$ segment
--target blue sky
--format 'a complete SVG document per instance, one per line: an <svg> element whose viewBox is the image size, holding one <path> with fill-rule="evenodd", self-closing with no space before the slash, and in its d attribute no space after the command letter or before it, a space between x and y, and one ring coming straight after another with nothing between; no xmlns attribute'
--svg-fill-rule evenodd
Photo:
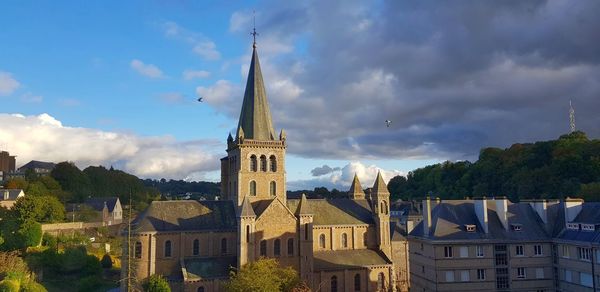
<svg viewBox="0 0 600 292"><path fill-rule="evenodd" d="M569 5L568 1L525 1L520 4L480 3L474 6L462 1L446 7L427 0L417 4L403 1L288 3L273 1L14 1L0 3L0 124L0 147L19 156L19 165L31 159L75 162L82 167L89 165L113 165L143 177L219 180L218 159L224 155L226 134L236 128L251 48L252 10L256 10L259 52L276 131L285 127L290 143L286 168L291 189L318 186L347 187L354 171L369 185L378 170L383 170L387 179L425 165L446 160L475 159L481 146L505 147L513 143L555 138L568 130L568 99L574 99L580 128L597 138L597 118L590 109L598 107L598 42L597 18L591 14L597 4L591 0ZM313 171L326 165L332 171L321 174ZM389 128L382 122L387 119L394 121ZM199 95L206 99L203 103L194 102Z"/></svg>

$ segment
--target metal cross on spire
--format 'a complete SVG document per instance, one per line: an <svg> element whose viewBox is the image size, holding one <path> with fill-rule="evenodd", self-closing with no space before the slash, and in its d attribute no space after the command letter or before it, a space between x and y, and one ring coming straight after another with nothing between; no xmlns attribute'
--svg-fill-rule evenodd
<svg viewBox="0 0 600 292"><path fill-rule="evenodd" d="M256 36L259 35L256 31L255 16L255 10L253 10L253 32L250 34L253 35L253 48L256 48Z"/></svg>
<svg viewBox="0 0 600 292"><path fill-rule="evenodd" d="M570 120L570 132L572 133L576 131L575 118L575 111L572 105L572 101L570 100L569 104L570 104L569 116Z"/></svg>

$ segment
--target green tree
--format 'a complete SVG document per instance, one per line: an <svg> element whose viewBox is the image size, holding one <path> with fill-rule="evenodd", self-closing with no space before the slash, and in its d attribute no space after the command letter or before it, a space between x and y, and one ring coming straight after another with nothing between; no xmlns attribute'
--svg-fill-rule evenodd
<svg viewBox="0 0 600 292"><path fill-rule="evenodd" d="M25 196L18 199L13 208L13 211L16 218L23 222L27 220L32 220L43 223L51 223L64 221L65 215L65 210L64 206L56 197L50 196Z"/></svg>
<svg viewBox="0 0 600 292"><path fill-rule="evenodd" d="M34 181L29 183L25 191L26 195L29 196L45 196L50 194L50 192L42 182L38 181Z"/></svg>
<svg viewBox="0 0 600 292"><path fill-rule="evenodd" d="M407 181L406 177L399 175L394 177L390 180L388 184L388 188L390 193L391 200L403 199L404 200L409 199L406 188L407 188Z"/></svg>
<svg viewBox="0 0 600 292"><path fill-rule="evenodd" d="M42 237L42 233L41 224L32 220L27 220L21 224L17 232L16 236L18 240L23 248L28 247L38 246L41 242Z"/></svg>
<svg viewBox="0 0 600 292"><path fill-rule="evenodd" d="M91 184L88 177L72 162L59 162L51 172L51 176L61 185L63 190L69 192L70 196L66 197L71 201L82 202L91 195Z"/></svg>
<svg viewBox="0 0 600 292"><path fill-rule="evenodd" d="M144 291L149 292L170 292L171 290L165 278L161 275L157 274L152 274L147 280L144 284L143 287Z"/></svg>
<svg viewBox="0 0 600 292"><path fill-rule="evenodd" d="M262 258L257 261L249 263L241 267L237 272L231 271L230 280L225 285L225 290L231 292L254 291L291 291L296 287L301 286L301 282L296 271L292 267L281 268L277 260L270 258Z"/></svg>
<svg viewBox="0 0 600 292"><path fill-rule="evenodd" d="M5 182L5 188L10 189L26 189L28 185L28 183L25 179L16 177L18 178L12 178Z"/></svg>

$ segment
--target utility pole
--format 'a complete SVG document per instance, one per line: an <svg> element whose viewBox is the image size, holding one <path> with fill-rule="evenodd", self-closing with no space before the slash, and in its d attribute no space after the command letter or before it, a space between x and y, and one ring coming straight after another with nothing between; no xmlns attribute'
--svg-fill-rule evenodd
<svg viewBox="0 0 600 292"><path fill-rule="evenodd" d="M570 107L569 113L570 123L570 133L572 133L576 131L575 118L575 111L572 105L572 103L571 99L569 103Z"/></svg>
<svg viewBox="0 0 600 292"><path fill-rule="evenodd" d="M131 249L131 227L132 205L131 192L130 190L129 199L129 206L128 225L127 246L127 291L130 292L132 291L131 280L131 255L130 257Z"/></svg>

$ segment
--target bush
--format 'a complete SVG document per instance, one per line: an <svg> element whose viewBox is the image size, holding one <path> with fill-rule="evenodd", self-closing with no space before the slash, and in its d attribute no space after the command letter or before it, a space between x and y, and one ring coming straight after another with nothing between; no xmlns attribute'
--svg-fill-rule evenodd
<svg viewBox="0 0 600 292"><path fill-rule="evenodd" d="M56 249L58 242L58 238L48 233L44 233L42 239L42 245L45 246L49 247L51 249Z"/></svg>
<svg viewBox="0 0 600 292"><path fill-rule="evenodd" d="M26 281L25 283L21 285L21 287L20 292L47 292L47 289L42 285L36 282L32 281Z"/></svg>
<svg viewBox="0 0 600 292"><path fill-rule="evenodd" d="M80 291L93 291L97 289L99 285L99 281L98 277L94 276L87 276L89 277L85 277L78 281L77 286L77 290Z"/></svg>
<svg viewBox="0 0 600 292"><path fill-rule="evenodd" d="M101 264L102 268L107 269L113 268L112 267L112 259L109 254L105 254L102 258L101 260Z"/></svg>
<svg viewBox="0 0 600 292"><path fill-rule="evenodd" d="M0 292L19 292L20 287L20 283L16 280L6 279L2 281L0 281Z"/></svg>
<svg viewBox="0 0 600 292"><path fill-rule="evenodd" d="M25 247L37 246L41 243L42 233L41 224L38 223L32 220L26 220L20 227L18 231L18 235L21 239L21 242L24 248Z"/></svg>
<svg viewBox="0 0 600 292"><path fill-rule="evenodd" d="M143 284L144 291L149 292L169 292L171 291L167 281L166 280L163 276L158 274L155 274L150 276L144 285Z"/></svg>
<svg viewBox="0 0 600 292"><path fill-rule="evenodd" d="M0 278L4 277L9 275L7 274L13 273L28 274L29 270L26 264L21 257L19 257L18 253L13 251L14 252L0 252Z"/></svg>

